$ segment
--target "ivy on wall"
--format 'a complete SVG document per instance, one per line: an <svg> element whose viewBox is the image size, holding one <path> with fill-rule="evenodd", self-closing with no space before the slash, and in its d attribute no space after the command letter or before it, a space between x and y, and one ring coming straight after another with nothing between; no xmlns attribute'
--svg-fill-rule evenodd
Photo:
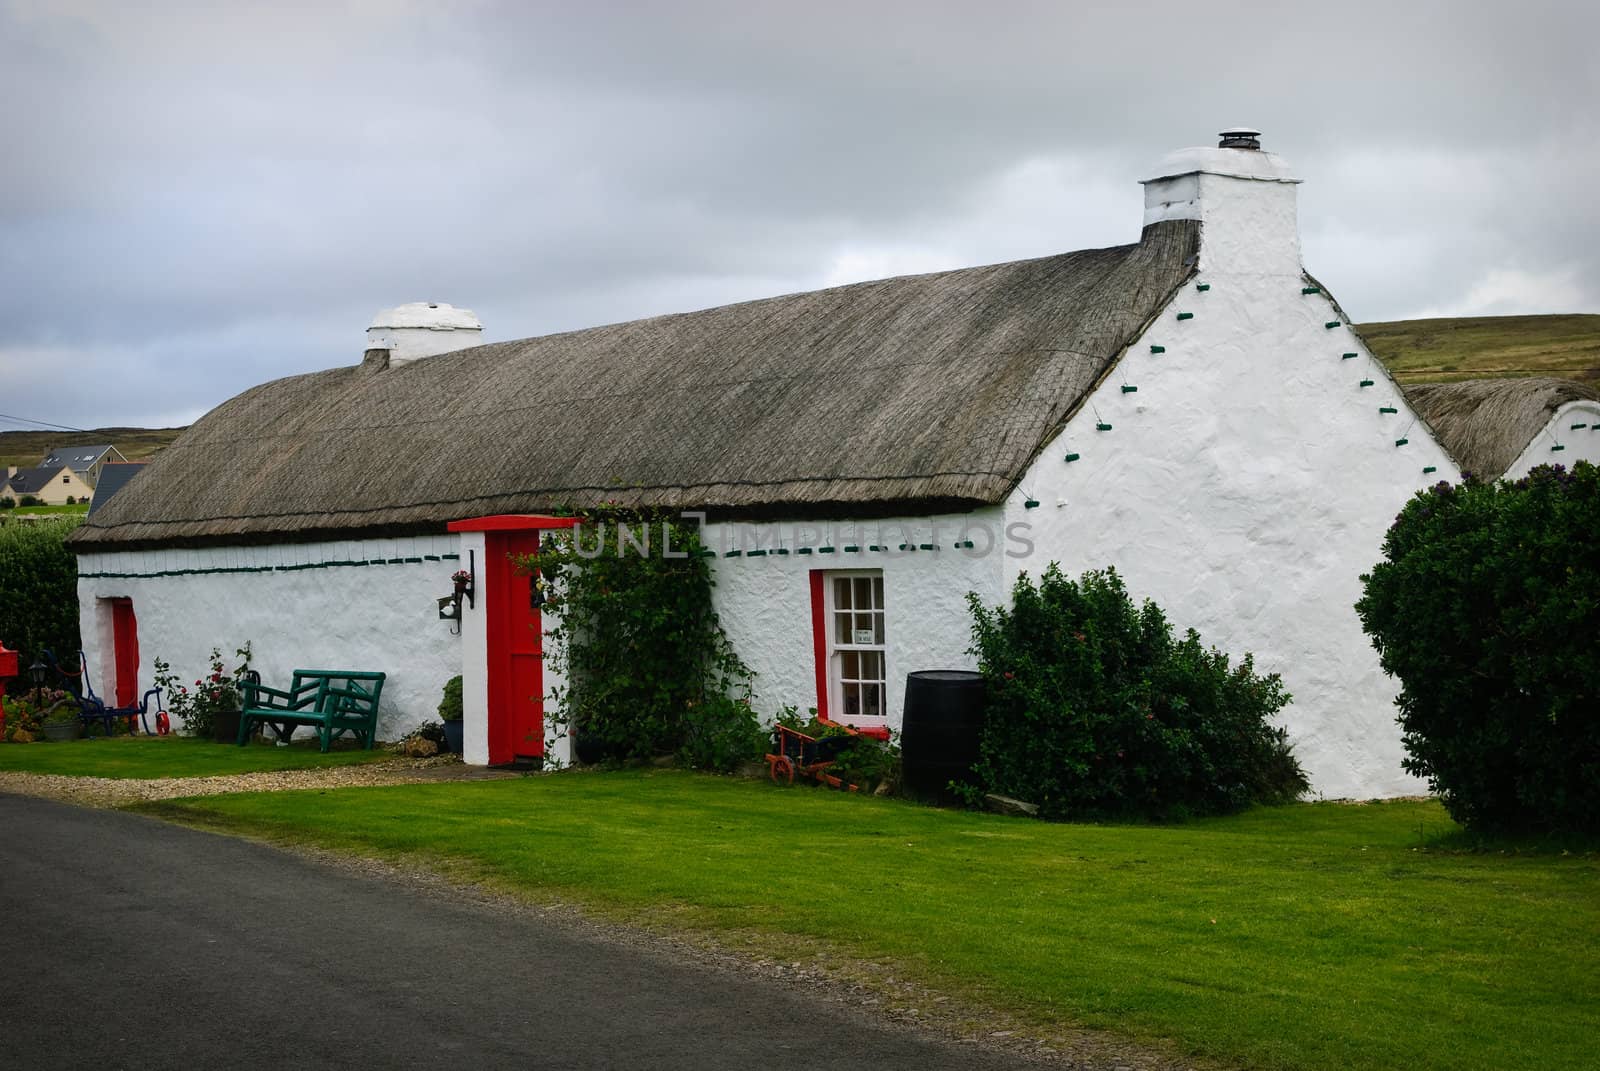
<svg viewBox="0 0 1600 1071"><path fill-rule="evenodd" d="M726 770L761 753L766 739L750 706L753 674L731 647L712 604L712 570L697 529L664 514L603 510L584 514L575 528L545 534L538 555L519 557L518 568L536 573L535 587L543 593L547 659L567 676L567 687L555 691L546 715L560 731L573 733L581 756L634 759L675 752L690 765Z"/></svg>

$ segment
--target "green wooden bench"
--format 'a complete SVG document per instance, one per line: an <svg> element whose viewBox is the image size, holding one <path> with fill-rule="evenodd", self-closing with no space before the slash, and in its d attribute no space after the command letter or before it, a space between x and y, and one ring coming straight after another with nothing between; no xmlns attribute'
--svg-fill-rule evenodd
<svg viewBox="0 0 1600 1071"><path fill-rule="evenodd" d="M268 687L252 679L242 680L243 705L237 744L244 746L258 726L270 726L281 742L288 742L298 726L311 726L319 732L321 751L327 752L333 740L345 733L354 734L368 750L374 746L379 701L386 674L379 672L296 669L288 691Z"/></svg>

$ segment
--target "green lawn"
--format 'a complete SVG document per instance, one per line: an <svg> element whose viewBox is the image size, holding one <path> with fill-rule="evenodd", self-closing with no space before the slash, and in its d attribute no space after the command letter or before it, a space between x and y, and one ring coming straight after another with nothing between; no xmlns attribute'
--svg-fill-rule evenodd
<svg viewBox="0 0 1600 1071"><path fill-rule="evenodd" d="M1574 314L1430 319L1357 324L1364 340L1401 383L1448 382L1463 379L1526 376L1553 376L1592 381L1600 379L1600 315Z"/></svg>
<svg viewBox="0 0 1600 1071"><path fill-rule="evenodd" d="M673 925L761 935L757 945L797 959L814 938L859 958L893 962L898 973L1047 1022L1075 1023L1173 1042L1189 1053L1247 1066L1333 1069L1591 1068L1600 1031L1600 857L1591 854L1475 854L1442 850L1458 832L1435 803L1301 805L1170 827L1045 824L668 770L306 793L254 794L174 801L147 807L166 816L388 857L413 856L510 888L558 895L635 919L670 918Z"/></svg>
<svg viewBox="0 0 1600 1071"><path fill-rule="evenodd" d="M384 750L336 750L323 755L310 739L283 748L261 743L241 747L173 735L165 737L144 736L84 739L60 743L0 744L0 769L46 774L129 779L207 776L364 763L394 758Z"/></svg>
<svg viewBox="0 0 1600 1071"><path fill-rule="evenodd" d="M63 515L86 516L89 506L87 502L80 504L58 505L17 506L13 508L0 511L0 516L51 515Z"/></svg>

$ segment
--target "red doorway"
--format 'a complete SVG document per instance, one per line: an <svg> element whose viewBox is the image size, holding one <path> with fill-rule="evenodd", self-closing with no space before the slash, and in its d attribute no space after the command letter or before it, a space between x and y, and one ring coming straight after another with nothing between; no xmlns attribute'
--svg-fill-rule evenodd
<svg viewBox="0 0 1600 1071"><path fill-rule="evenodd" d="M138 686L139 651L136 619L131 598L112 598L111 602L113 632L114 704L118 707L130 707L136 705L139 699Z"/></svg>
<svg viewBox="0 0 1600 1071"><path fill-rule="evenodd" d="M538 530L486 532L485 569L485 602L488 662L488 747L491 766L541 758L544 753L542 626L540 611L531 605L531 576L518 571L511 557L536 554L539 543Z"/></svg>
<svg viewBox="0 0 1600 1071"><path fill-rule="evenodd" d="M483 561L475 581L476 608L484 614L485 661L483 665L486 725L487 761L491 766L542 759L545 753L543 696L544 692L542 616L532 604L532 577L519 574L511 557L537 554L542 531L574 527L575 519L540 515L504 514L452 521L446 527L455 533L484 533ZM466 715L470 722L476 715L469 708ZM470 675L474 668L468 664L463 670Z"/></svg>

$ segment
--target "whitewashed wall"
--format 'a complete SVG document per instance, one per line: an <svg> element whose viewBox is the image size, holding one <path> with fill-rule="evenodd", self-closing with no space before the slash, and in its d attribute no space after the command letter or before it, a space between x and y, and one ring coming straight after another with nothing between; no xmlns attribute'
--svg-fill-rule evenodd
<svg viewBox="0 0 1600 1071"><path fill-rule="evenodd" d="M1527 475L1531 469L1543 464L1560 464L1570 468L1580 460L1600 465L1600 404L1587 401L1575 401L1562 406L1539 434L1535 436L1505 474L1506 479L1515 480ZM1560 445L1562 450L1553 450Z"/></svg>
<svg viewBox="0 0 1600 1071"><path fill-rule="evenodd" d="M741 657L757 672L755 709L769 718L788 703L804 709L817 703L809 572L814 569L882 569L884 578L888 687L886 702L891 727L901 723L906 674L915 670L973 668L966 592L977 591L989 604L999 600L1005 542L998 507L965 515L850 522L785 522L763 525L710 524L706 529L706 545L716 550L714 602L728 636ZM939 550L900 551L900 544L937 545ZM750 557L759 530L763 555ZM836 548L832 554L816 553L824 545ZM955 543L971 540L973 548L956 548ZM859 552L844 552L847 545L859 545ZM871 552L872 545L891 549Z"/></svg>
<svg viewBox="0 0 1600 1071"><path fill-rule="evenodd" d="M1021 567L1035 573L1055 559L1071 574L1112 564L1136 597L1156 599L1178 628L1195 627L1208 643L1236 655L1253 651L1260 671L1281 673L1295 699L1282 716L1316 792L1329 797L1371 797L1421 792L1425 787L1400 769L1402 753L1392 700L1397 688L1382 671L1352 607L1361 594L1359 576L1378 561L1382 536L1404 502L1418 489L1460 474L1348 326L1324 326L1343 317L1328 297L1301 293L1306 281L1297 274L1204 272L1170 303L1032 468L1006 506L1007 521L1034 518L1038 545L1032 560L1008 561L1007 584Z"/></svg>
<svg viewBox="0 0 1600 1071"><path fill-rule="evenodd" d="M234 650L250 640L264 684L286 686L294 668L340 668L384 671L387 675L380 708L379 737L394 740L436 714L444 682L462 670L461 636L450 635L450 623L438 618L436 598L451 592L450 575L458 567L455 535L320 543L81 554L78 559L81 631L96 690L112 695L111 613L101 599L131 597L138 623L141 691L151 686L154 658L161 657L189 682L202 675L212 646L221 647L226 666L236 665ZM353 561L382 562L363 566L333 564Z"/></svg>

